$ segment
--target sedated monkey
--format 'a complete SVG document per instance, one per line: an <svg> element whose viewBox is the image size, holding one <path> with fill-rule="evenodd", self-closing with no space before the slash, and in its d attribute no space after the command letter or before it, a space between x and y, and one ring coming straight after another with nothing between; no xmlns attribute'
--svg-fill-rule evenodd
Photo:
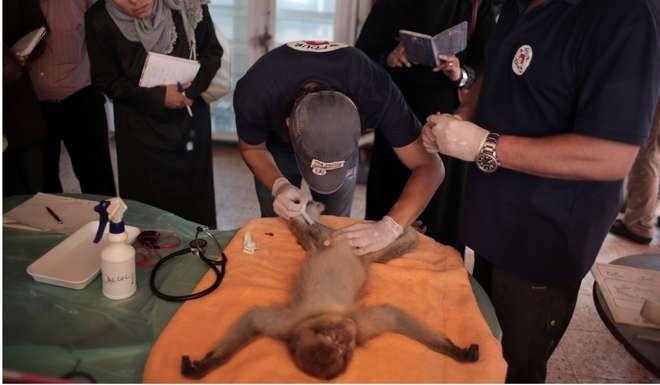
<svg viewBox="0 0 660 385"><path fill-rule="evenodd" d="M457 346L446 336L430 329L402 310L390 305L367 307L356 307L355 302L366 282L368 265L373 262L383 263L398 257L416 246L418 242L416 231L410 227L391 245L382 250L361 256L356 256L348 242L343 240L328 242L334 230L322 224L318 220L324 206L317 202L309 202L307 212L316 223L308 225L301 216L289 220L290 228L303 248L308 251L309 256L299 272L292 298L287 306L279 308L254 308L243 314L216 346L203 359L191 361L187 355L182 357L181 374L190 378L201 378L213 369L227 362L232 356L255 338L261 335L279 339L285 342L297 367L305 373L318 378L328 380L340 375L347 367L355 347L383 333L390 332L401 334L424 344L432 350L449 356L459 361L469 362L478 361L478 344L473 344L464 349Z"/></svg>

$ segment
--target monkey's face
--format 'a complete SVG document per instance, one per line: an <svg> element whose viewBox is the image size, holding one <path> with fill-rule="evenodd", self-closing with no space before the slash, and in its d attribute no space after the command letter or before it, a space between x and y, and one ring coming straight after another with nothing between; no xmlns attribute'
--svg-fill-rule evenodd
<svg viewBox="0 0 660 385"><path fill-rule="evenodd" d="M289 344L289 348L296 364L302 371L312 376L328 380L335 377L343 372L351 359L353 350L356 344L357 326L353 320L339 315L326 315L311 318L304 321L297 327Z"/></svg>

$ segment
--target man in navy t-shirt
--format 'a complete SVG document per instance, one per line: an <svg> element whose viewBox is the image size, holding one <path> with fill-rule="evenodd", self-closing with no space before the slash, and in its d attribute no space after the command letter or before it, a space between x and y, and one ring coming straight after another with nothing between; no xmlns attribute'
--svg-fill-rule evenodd
<svg viewBox="0 0 660 385"><path fill-rule="evenodd" d="M336 235L349 239L359 255L383 248L397 238L403 228L416 220L443 179L444 171L440 157L425 151L420 137L421 127L387 73L357 49L336 42L299 41L286 44L271 51L258 60L238 82L234 97L234 105L241 155L254 174L262 216L277 215L285 219L300 215L308 199L300 189L301 178L305 179L315 200L325 203L327 214L349 216L350 212L359 157L358 141L363 126L381 130L401 160L413 172L399 200L382 220L350 226Z"/></svg>
<svg viewBox="0 0 660 385"><path fill-rule="evenodd" d="M589 270L616 215L623 178L628 174L640 146L647 138L659 90L660 74L660 11L655 0L514 0L506 3L487 49L486 71L473 123L438 114L431 116L423 131L425 147L474 163L469 168L461 232L468 246L475 250L476 258L474 274L490 295L503 330L503 352L508 364L507 382L544 382L547 362L566 329L573 313L581 280Z"/></svg>

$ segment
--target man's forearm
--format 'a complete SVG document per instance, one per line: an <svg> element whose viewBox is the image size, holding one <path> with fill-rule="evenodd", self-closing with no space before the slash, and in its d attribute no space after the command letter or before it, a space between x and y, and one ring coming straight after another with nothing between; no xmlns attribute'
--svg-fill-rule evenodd
<svg viewBox="0 0 660 385"><path fill-rule="evenodd" d="M483 78L478 78L475 82L470 88L464 98L460 106L456 110L453 114L460 116L462 120L470 121L472 120L476 112L477 105L483 81Z"/></svg>
<svg viewBox="0 0 660 385"><path fill-rule="evenodd" d="M277 178L282 177L282 175L271 154L266 147L265 144L255 145L250 145L242 141L239 141L239 147L241 155L246 164L258 180L270 190Z"/></svg>
<svg viewBox="0 0 660 385"><path fill-rule="evenodd" d="M434 161L428 164L413 169L409 178L399 198L388 214L391 217L400 225L404 227L413 223L419 216L427 206L431 198L443 180L445 172L443 164L439 157L436 154Z"/></svg>
<svg viewBox="0 0 660 385"><path fill-rule="evenodd" d="M638 152L638 146L571 133L539 138L532 138L504 135L500 137L496 151L501 167L543 177L570 180L614 181L623 179L628 173Z"/></svg>

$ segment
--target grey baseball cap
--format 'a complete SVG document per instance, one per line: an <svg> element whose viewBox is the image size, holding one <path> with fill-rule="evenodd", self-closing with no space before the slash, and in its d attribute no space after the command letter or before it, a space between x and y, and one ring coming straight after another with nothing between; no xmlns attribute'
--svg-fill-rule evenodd
<svg viewBox="0 0 660 385"><path fill-rule="evenodd" d="M361 132L361 121L357 108L351 99L339 92L323 90L307 94L296 102L291 113L289 127L289 133L299 170L310 188L318 193L329 194L334 192L341 188L347 178L354 176L355 171L359 158L359 150L358 143Z"/></svg>

